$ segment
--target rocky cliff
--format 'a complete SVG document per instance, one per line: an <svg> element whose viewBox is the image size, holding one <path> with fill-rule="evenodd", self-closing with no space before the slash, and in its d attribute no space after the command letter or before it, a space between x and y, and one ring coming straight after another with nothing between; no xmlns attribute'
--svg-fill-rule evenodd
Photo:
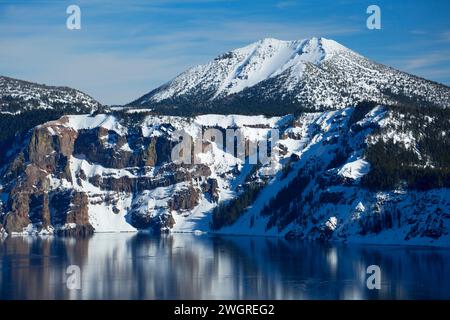
<svg viewBox="0 0 450 320"><path fill-rule="evenodd" d="M170 231L199 231L232 234L255 234L355 242L398 243L437 245L450 245L450 164L445 148L450 145L448 131L450 119L447 111L421 108L380 106L366 104L334 111L304 113L300 115L266 118L262 116L205 115L192 118L154 115L149 111L126 108L105 114L67 116L35 127L9 156L1 172L1 228L8 233L71 234L82 235L94 232L147 230L153 232ZM221 133L238 130L245 142L244 159L235 151L223 149L220 139L207 137L187 151L194 162L190 164L173 161L170 153L180 141L178 131L182 130L192 137L197 137L209 128ZM278 130L279 138L266 161L251 163L250 144L267 140L273 129Z"/></svg>

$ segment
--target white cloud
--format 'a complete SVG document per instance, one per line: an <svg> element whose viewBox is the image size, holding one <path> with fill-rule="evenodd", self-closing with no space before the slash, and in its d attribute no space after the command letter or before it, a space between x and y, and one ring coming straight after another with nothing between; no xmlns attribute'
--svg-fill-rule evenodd
<svg viewBox="0 0 450 320"><path fill-rule="evenodd" d="M443 51L419 54L399 59L390 60L388 64L409 73L428 79L442 82L448 84L448 76L450 73L450 52L447 50Z"/></svg>

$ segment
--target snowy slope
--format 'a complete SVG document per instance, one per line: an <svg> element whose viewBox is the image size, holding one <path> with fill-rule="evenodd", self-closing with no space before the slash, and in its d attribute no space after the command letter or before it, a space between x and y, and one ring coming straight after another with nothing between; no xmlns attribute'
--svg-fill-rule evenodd
<svg viewBox="0 0 450 320"><path fill-rule="evenodd" d="M361 181L374 169L364 154L367 148L378 141L396 139L396 143L410 150L419 150L417 133L404 126L397 126L401 117L386 107L377 106L363 112L360 117L355 119L355 108L348 108L332 111L307 113L297 116L274 117L208 114L193 118L149 115L139 111L129 123L129 110L122 113L66 116L36 127L32 144L23 146L26 167L20 164L23 159L19 152L12 164L2 168L0 216L0 228L10 228L8 217L22 215L26 207L30 218L19 232L32 233L50 233L77 228L77 222L59 220L58 212L67 212L68 217L78 207L77 214L93 227L96 232L138 231L211 232L225 234L263 235L350 242L377 243L392 243L450 246L450 188L433 188L426 190L411 190L401 186L385 190L370 190ZM238 127L247 141L263 140L271 129L280 129L280 139L276 146L280 153L273 153L267 162L255 166L218 147L215 142L208 140L205 149L194 155L202 164L177 166L165 154L174 141L173 133L183 129L191 135L195 136L207 128L229 129ZM214 227L215 210L238 199L245 199L250 186L261 186L260 190L252 202L240 201L238 214L218 228ZM36 212L47 206L54 216L52 225L45 226ZM75 194L83 195L77 203L70 203ZM222 212L227 215L236 209L229 208ZM149 163L149 156L160 159ZM431 117L427 120L432 123L438 119ZM43 148L46 153L40 154L39 148Z"/></svg>

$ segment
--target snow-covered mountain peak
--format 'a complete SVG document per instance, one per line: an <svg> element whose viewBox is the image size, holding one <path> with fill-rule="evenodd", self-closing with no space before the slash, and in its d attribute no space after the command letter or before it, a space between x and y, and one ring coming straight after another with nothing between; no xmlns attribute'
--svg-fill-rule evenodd
<svg viewBox="0 0 450 320"><path fill-rule="evenodd" d="M147 99L142 100L141 105L150 102L158 102L176 96L187 94L192 90L202 90L211 94L210 99L213 100L217 98L236 93L253 86L263 81L279 75L288 69L292 68L296 74L300 77L306 63L318 64L336 54L344 51L351 52L350 50L332 40L314 37L309 39L289 41L280 40L272 38L265 38L241 48L235 49L219 56L207 64L196 66L183 73L159 89Z"/></svg>
<svg viewBox="0 0 450 320"><path fill-rule="evenodd" d="M321 37L323 38L311 38L309 42L314 44L322 48L325 52L327 56L330 56L336 54L345 52L347 53L356 54L356 53L343 45L333 40L325 38Z"/></svg>
<svg viewBox="0 0 450 320"><path fill-rule="evenodd" d="M294 59L297 56L301 56L303 61L306 61L314 63L318 63L325 59L329 58L334 55L345 52L354 54L354 52L344 46L333 40L331 40L321 37L313 37L308 39L287 41L271 38L265 38L244 47L233 50L230 52L239 55L251 55L257 53L262 56L268 55L270 56L277 55L281 55L287 51L289 52L288 58ZM287 61L278 61L282 63Z"/></svg>
<svg viewBox="0 0 450 320"><path fill-rule="evenodd" d="M288 41L266 38L220 55L208 63L189 69L164 85L155 89L132 103L132 105L148 106L172 113L175 109L186 113L199 112L234 112L252 113L260 112L260 105L299 107L310 109L343 108L364 100L387 104L394 104L406 101L448 108L450 104L450 90L446 86L422 79L374 62L353 51L333 40L320 37L313 37L308 39ZM251 104L258 110L249 110ZM288 113L293 110L284 110Z"/></svg>

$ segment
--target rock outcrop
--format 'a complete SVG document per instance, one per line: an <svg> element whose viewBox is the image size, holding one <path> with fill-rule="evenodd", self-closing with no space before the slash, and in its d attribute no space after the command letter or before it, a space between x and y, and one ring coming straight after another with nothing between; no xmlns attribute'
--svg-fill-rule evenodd
<svg viewBox="0 0 450 320"><path fill-rule="evenodd" d="M56 233L62 235L88 235L96 230L90 222L90 214L95 215L90 206L107 206L108 214L123 216L135 229L168 230L176 223L170 212L183 212L192 209L199 204L200 192L199 181L212 174L210 168L205 165L174 164L170 158L170 151L174 143L169 133L145 136L139 126L128 128L127 132L121 132L100 125L88 128L81 128L71 125L70 117L65 116L58 120L46 123L35 128L30 132L29 137L4 169L3 193L8 195L8 201L2 205L5 212L0 219L7 233ZM173 187L186 182L187 186L167 196L159 208L147 210L120 207L119 197L140 198L145 197L149 191Z"/></svg>

